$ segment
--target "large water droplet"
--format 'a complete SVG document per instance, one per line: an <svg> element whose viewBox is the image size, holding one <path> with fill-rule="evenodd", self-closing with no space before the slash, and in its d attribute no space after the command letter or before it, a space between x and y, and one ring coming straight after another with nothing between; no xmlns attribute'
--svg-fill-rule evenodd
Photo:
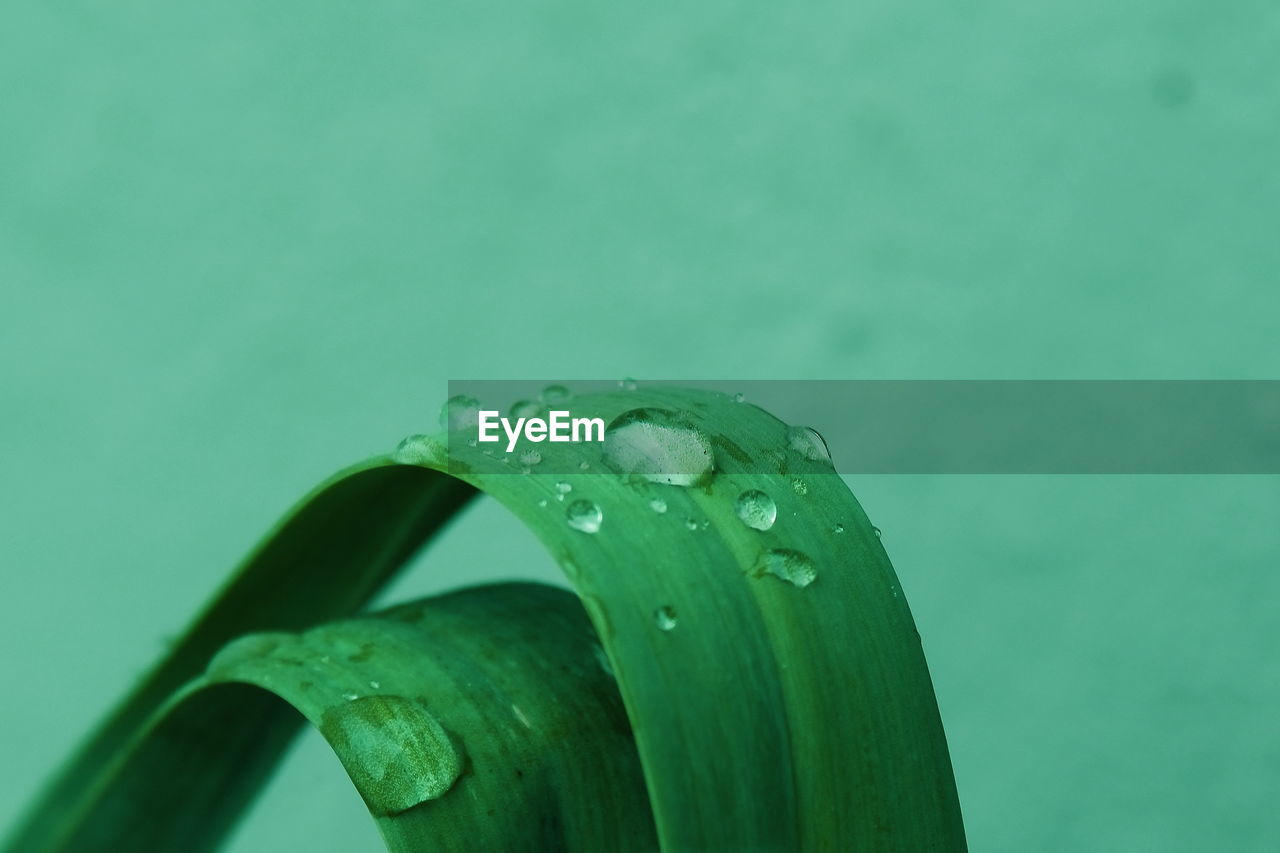
<svg viewBox="0 0 1280 853"><path fill-rule="evenodd" d="M581 499L570 503L566 510L566 516L569 526L585 533L594 534L599 530L603 519L603 514L599 506L592 501Z"/></svg>
<svg viewBox="0 0 1280 853"><path fill-rule="evenodd" d="M438 461L447 456L447 452L437 439L431 436L423 434L409 435L401 441L392 455L394 461L401 464L424 464L434 461Z"/></svg>
<svg viewBox="0 0 1280 853"><path fill-rule="evenodd" d="M813 461L831 463L831 457L825 441L817 431L809 427L801 426L793 426L788 429L788 445L807 459Z"/></svg>
<svg viewBox="0 0 1280 853"><path fill-rule="evenodd" d="M618 473L637 476L652 482L685 486L701 485L709 480L714 472L714 454L710 441L704 433L675 412L654 407L629 410L615 418L606 428L603 455L603 462Z"/></svg>
<svg viewBox="0 0 1280 853"><path fill-rule="evenodd" d="M442 428L451 431L475 428L478 424L480 403L476 398L466 395L457 395L448 399L441 408L439 420Z"/></svg>
<svg viewBox="0 0 1280 853"><path fill-rule="evenodd" d="M761 552L749 574L755 577L761 577L765 574L771 574L799 587L806 587L817 579L817 573L813 561L804 553L789 549L769 549Z"/></svg>
<svg viewBox="0 0 1280 853"><path fill-rule="evenodd" d="M547 386L541 391L540 398L541 402L547 405L562 404L570 398L571 393L566 386L558 384L552 384Z"/></svg>
<svg viewBox="0 0 1280 853"><path fill-rule="evenodd" d="M396 696L367 696L327 710L321 721L321 730L334 747L359 791L374 813L386 815L398 813L428 800L440 797L452 787L461 774L464 763L463 755L436 718L420 702Z"/></svg>
<svg viewBox="0 0 1280 853"><path fill-rule="evenodd" d="M508 416L513 420L523 418L527 419L541 416L543 412L543 408L540 403L528 400L520 400L512 405Z"/></svg>
<svg viewBox="0 0 1280 853"><path fill-rule="evenodd" d="M769 495L759 490L749 490L741 493L735 504L735 510L740 520L748 527L762 531L770 529L774 524L777 514L777 508L775 503Z"/></svg>
<svg viewBox="0 0 1280 853"><path fill-rule="evenodd" d="M673 630L677 624L677 613L675 608L669 605L665 605L656 609L654 613L655 623L659 629L665 632Z"/></svg>

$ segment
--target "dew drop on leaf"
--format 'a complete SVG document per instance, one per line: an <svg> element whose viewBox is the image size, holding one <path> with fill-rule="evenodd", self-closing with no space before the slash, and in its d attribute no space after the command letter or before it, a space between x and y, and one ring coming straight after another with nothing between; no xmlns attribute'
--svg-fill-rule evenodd
<svg viewBox="0 0 1280 853"><path fill-rule="evenodd" d="M843 533L845 530L845 526L841 523L834 524L832 529L834 533L839 534Z"/></svg>
<svg viewBox="0 0 1280 853"><path fill-rule="evenodd" d="M654 613L655 623L659 629L665 632L673 630L677 624L677 614L675 608L669 605L665 605L656 609Z"/></svg>
<svg viewBox="0 0 1280 853"><path fill-rule="evenodd" d="M817 573L813 561L804 553L789 549L769 549L761 552L755 564L749 572L753 577L761 577L766 574L771 574L798 587L805 587L817 580Z"/></svg>
<svg viewBox="0 0 1280 853"><path fill-rule="evenodd" d="M791 481L791 483L793 490L798 496L806 496L809 490L808 485L802 479L796 478Z"/></svg>
<svg viewBox="0 0 1280 853"><path fill-rule="evenodd" d="M552 384L545 387L541 392L540 399L543 404L549 405L560 404L570 399L571 393L566 386L559 384Z"/></svg>
<svg viewBox="0 0 1280 853"><path fill-rule="evenodd" d="M439 421L442 428L451 431L473 428L478 425L480 403L476 398L466 395L457 395L448 399L441 408Z"/></svg>
<svg viewBox="0 0 1280 853"><path fill-rule="evenodd" d="M714 473L715 461L711 442L703 432L677 413L660 408L641 408L627 411L615 418L605 430L603 457L605 464L619 474L638 476L651 482L684 486L704 485Z"/></svg>
<svg viewBox="0 0 1280 853"><path fill-rule="evenodd" d="M423 434L409 435L401 441L392 455L393 461L402 464L422 464L441 459L448 454L435 437Z"/></svg>
<svg viewBox="0 0 1280 853"><path fill-rule="evenodd" d="M603 517L600 507L592 501L581 499L570 503L566 510L566 516L569 526L584 533L593 534L600 529Z"/></svg>
<svg viewBox="0 0 1280 853"><path fill-rule="evenodd" d="M369 696L329 709L323 716L320 728L342 760L356 787L375 814L395 814L446 793L461 775L464 760L459 748L437 720L420 702L397 696Z"/></svg>
<svg viewBox="0 0 1280 853"><path fill-rule="evenodd" d="M817 431L809 427L801 426L793 426L788 429L788 444L791 449L799 453L805 458L812 461L831 463L831 457L825 441Z"/></svg>
<svg viewBox="0 0 1280 853"><path fill-rule="evenodd" d="M509 412L510 419L530 418L542 416L543 409L540 403L529 400L520 400L512 405Z"/></svg>
<svg viewBox="0 0 1280 853"><path fill-rule="evenodd" d="M519 456L519 461L522 465L529 466L536 466L542 462L542 456L539 451L530 449L522 452Z"/></svg>
<svg viewBox="0 0 1280 853"><path fill-rule="evenodd" d="M769 530L774 524L777 514L776 504L768 494L759 490L747 490L740 494L735 505L735 510L738 517L745 525L753 529L762 531Z"/></svg>
<svg viewBox="0 0 1280 853"><path fill-rule="evenodd" d="M658 496L649 500L649 506L655 513L662 514L666 513L668 508L666 501Z"/></svg>

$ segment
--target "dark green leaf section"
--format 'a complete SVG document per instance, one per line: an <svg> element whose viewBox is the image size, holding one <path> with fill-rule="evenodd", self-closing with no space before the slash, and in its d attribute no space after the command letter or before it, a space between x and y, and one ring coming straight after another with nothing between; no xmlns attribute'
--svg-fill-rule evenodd
<svg viewBox="0 0 1280 853"><path fill-rule="evenodd" d="M393 850L653 850L656 841L642 775L624 709L596 637L577 598L567 591L536 584L507 584L475 588L304 632L249 635L228 646L196 680L163 709L133 746L58 848L80 851L146 850L163 853L213 849L243 803L256 791L302 717L316 725L337 753Z"/></svg>
<svg viewBox="0 0 1280 853"><path fill-rule="evenodd" d="M500 500L542 539L577 590L614 671L642 765L656 830L666 851L962 851L966 845L943 731L918 636L887 556L860 506L811 439L754 406L711 393L681 389L641 389L572 398L572 414L614 420L634 409L650 410L643 418L621 418L640 439L664 441L686 424L700 436L688 452L659 447L668 459L689 461L694 475L665 484L641 455L616 449L606 457L598 444L540 444L543 470L576 471L570 475L524 473L504 454L428 436L336 479L302 507L258 553L178 648L80 757L28 824L25 850L44 850L63 824L77 825L84 799L116 771L111 760L167 694L198 671L215 649L247 630L297 631L358 607L474 487ZM461 787L402 812L406 785L447 777L448 764L412 772L388 768L389 790L380 795L359 766L348 763L394 851L433 849L423 839L469 837L492 826L491 849L573 849L539 846L542 834L504 821L504 806L481 802L457 825L444 816ZM410 753L436 755L468 726L447 720L430 705L396 708L374 699L353 724L313 716L342 755L379 755L376 720L416 719L397 731ZM563 796L581 796L581 787L559 780L532 794L510 796L539 805L537 825L564 823ZM770 525L759 512L742 517L740 500L765 494L774 508ZM608 771L585 762L571 772L601 776ZM715 453L713 470L701 471L707 447ZM636 463L634 473L609 467ZM623 819L598 811L600 821Z"/></svg>

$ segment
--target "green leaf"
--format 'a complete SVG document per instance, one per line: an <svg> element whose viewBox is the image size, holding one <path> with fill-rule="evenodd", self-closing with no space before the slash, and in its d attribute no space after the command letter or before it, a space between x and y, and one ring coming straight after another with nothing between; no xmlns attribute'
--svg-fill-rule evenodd
<svg viewBox="0 0 1280 853"><path fill-rule="evenodd" d="M359 606L474 487L501 501L544 542L578 592L614 670L638 751L658 836L664 850L866 850L889 851L964 850L964 835L943 731L918 636L891 566L874 529L810 432L793 429L756 407L701 390L648 388L572 398L573 414L617 422L612 444L542 444L541 470L575 471L567 475L516 473L502 458L442 437L409 439L398 452L342 475L304 504L265 546L171 656L90 745L26 826L27 849L48 849L58 824L83 811L85 779L110 788L113 759L165 694L196 673L214 649L246 630L298 630ZM654 452L630 453L640 444Z"/></svg>

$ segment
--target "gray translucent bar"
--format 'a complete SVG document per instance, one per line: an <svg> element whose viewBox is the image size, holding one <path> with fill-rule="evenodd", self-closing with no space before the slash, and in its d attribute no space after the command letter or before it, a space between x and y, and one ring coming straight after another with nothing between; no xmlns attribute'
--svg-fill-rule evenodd
<svg viewBox="0 0 1280 853"><path fill-rule="evenodd" d="M1266 380L701 380L647 380L638 385L697 387L743 397L791 424L812 426L826 438L837 473L851 474L1280 474L1280 381ZM467 394L504 413L516 399L535 399L545 386L560 383L576 393L618 389L618 383L595 380L451 380L449 395Z"/></svg>

